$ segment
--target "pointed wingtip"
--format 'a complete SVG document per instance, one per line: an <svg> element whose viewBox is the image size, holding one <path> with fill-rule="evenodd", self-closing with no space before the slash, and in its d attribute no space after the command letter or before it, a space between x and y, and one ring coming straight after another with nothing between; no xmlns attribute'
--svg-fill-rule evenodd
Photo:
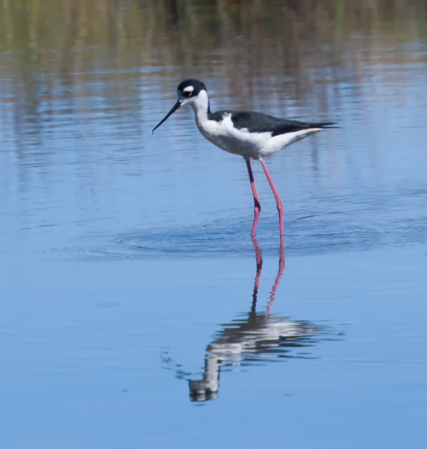
<svg viewBox="0 0 427 449"><path fill-rule="evenodd" d="M327 122L329 123L323 123L322 126L324 129L333 129L340 128L336 122Z"/></svg>
<svg viewBox="0 0 427 449"><path fill-rule="evenodd" d="M320 123L309 123L310 127L314 127L322 129L331 129L340 128L340 126L334 126L338 124L334 122L322 122Z"/></svg>

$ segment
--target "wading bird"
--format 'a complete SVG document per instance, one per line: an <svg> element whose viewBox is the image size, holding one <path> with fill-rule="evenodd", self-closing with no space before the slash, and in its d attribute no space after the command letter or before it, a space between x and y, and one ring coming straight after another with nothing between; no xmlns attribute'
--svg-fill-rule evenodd
<svg viewBox="0 0 427 449"><path fill-rule="evenodd" d="M251 158L260 161L276 200L279 216L281 242L283 242L284 231L283 216L283 205L264 161L264 157L280 151L289 145L315 133L320 132L323 128L336 124L331 122L313 123L307 123L275 117L258 112L244 111L235 111L223 110L212 113L210 109L209 97L204 83L193 79L182 81L177 88L178 101L170 111L152 131L152 133L172 115L180 107L188 104L193 108L197 125L202 135L211 142L227 152L243 156L247 165L254 201L254 218L251 236L255 234L261 209L250 162Z"/></svg>

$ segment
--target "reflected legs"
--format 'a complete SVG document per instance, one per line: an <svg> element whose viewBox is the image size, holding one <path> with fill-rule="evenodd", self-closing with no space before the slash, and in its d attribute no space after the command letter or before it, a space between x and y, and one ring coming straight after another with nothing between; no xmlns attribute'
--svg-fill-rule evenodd
<svg viewBox="0 0 427 449"><path fill-rule="evenodd" d="M262 268L262 263L263 263L260 249L257 241L255 237L253 236L252 235L252 240L255 250L256 258L257 270L254 285L253 300L252 305L251 312L254 313L256 308L257 297L260 279Z"/></svg>
<svg viewBox="0 0 427 449"><path fill-rule="evenodd" d="M255 237L252 237L252 240L255 250L257 269L254 285L253 299L252 304L251 311L251 315L256 316L256 309L257 297L263 261L262 262L261 250ZM269 297L269 300L267 304L267 311L266 315L270 314L271 307L275 299L276 292L278 288L279 284L285 268L285 254L283 245L280 249L279 267L277 275Z"/></svg>
<svg viewBox="0 0 427 449"><path fill-rule="evenodd" d="M281 277L282 277L285 266L285 257L284 248L282 245L280 251L279 268L278 273L276 277L274 285L270 294L269 301L267 304L267 316L268 314L269 316L271 307L275 299L276 292L280 282ZM281 240L282 242L282 237Z"/></svg>

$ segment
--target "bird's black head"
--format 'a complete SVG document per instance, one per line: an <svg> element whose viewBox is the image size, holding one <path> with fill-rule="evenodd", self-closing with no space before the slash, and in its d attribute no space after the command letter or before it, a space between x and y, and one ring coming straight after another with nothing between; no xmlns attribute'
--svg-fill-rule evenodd
<svg viewBox="0 0 427 449"><path fill-rule="evenodd" d="M189 79L180 83L177 89L178 93L178 95L180 95L185 98L193 98L199 95L199 94L202 90L207 91L206 87L203 82L193 79Z"/></svg>
<svg viewBox="0 0 427 449"><path fill-rule="evenodd" d="M209 106L206 87L205 87L204 83L194 79L189 79L180 83L177 89L178 101L160 123L153 129L152 133L163 123L177 110L182 106L186 104L190 104L194 107L199 107L201 106L208 110Z"/></svg>

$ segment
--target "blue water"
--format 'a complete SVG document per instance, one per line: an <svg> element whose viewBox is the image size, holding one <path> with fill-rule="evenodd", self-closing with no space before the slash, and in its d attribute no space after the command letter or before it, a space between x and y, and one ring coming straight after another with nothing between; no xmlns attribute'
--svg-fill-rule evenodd
<svg viewBox="0 0 427 449"><path fill-rule="evenodd" d="M49 256L12 260L1 268L7 282L2 282L2 399L2 439L5 447L134 447L195 446L216 447L221 439L233 447L281 447L285 443L298 447L315 444L321 447L361 447L369 440L369 445L423 447L425 439L424 406L427 398L425 349L425 246L289 257L271 313L271 320L285 320L305 327L280 346L270 337L271 353L262 350L256 358L249 349L244 360L237 351L222 364L217 399L207 403L190 401L188 379L201 380L207 347L229 326L245 320L251 308L256 262L248 257L234 257L190 259L71 261ZM261 321L278 268L276 257L265 257L257 304Z"/></svg>
<svg viewBox="0 0 427 449"><path fill-rule="evenodd" d="M427 87L424 40L414 41L401 62L387 62L394 48L372 47L373 62L365 61L359 77L348 77L349 68L344 66L327 90L327 109L314 94L308 102L294 98L286 106L287 117L337 120L342 128L324 132L295 145L266 161L285 206L286 255L280 254L275 200L258 164L253 164L262 206L258 237L259 257L249 236L254 208L243 159L220 151L198 135L191 111L179 111L152 136L150 131L175 102L175 87L182 80L154 68L155 77L142 67L129 72L116 89L129 89L133 95L104 96L103 74L114 72L114 60L101 61L102 71L72 73L81 95L67 97L59 81L48 100L40 102L36 114L12 88L14 79L4 79L1 95L0 208L0 346L1 446L10 449L217 447L250 448L309 448L424 448L427 437L425 414L427 402L427 246L426 152ZM280 116L284 111L277 98L286 96L281 84L266 77L254 80L271 86L268 96L262 90L251 97L252 107ZM220 70L204 77L215 109L242 104L240 92L221 91ZM327 66L318 73L319 79L329 79ZM2 54L3 65L15 56ZM279 259L286 264L281 274Z"/></svg>

